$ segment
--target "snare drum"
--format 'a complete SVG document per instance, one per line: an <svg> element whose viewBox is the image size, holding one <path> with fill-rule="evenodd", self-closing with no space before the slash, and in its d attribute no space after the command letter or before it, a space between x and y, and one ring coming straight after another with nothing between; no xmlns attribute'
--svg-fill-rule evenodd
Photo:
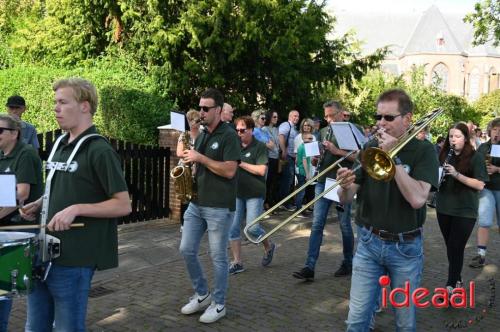
<svg viewBox="0 0 500 332"><path fill-rule="evenodd" d="M4 297L8 297L19 294L26 294L31 290L33 275L33 265L38 244L37 236L33 233L17 232L0 232L0 298Z"/></svg>

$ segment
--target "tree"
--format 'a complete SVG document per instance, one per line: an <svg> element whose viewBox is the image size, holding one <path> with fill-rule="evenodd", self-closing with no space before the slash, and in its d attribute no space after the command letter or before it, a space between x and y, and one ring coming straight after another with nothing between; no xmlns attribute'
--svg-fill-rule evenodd
<svg viewBox="0 0 500 332"><path fill-rule="evenodd" d="M486 0L475 4L475 12L467 15L464 19L465 22L473 23L474 29L474 45L484 44L489 41L492 41L495 46L498 46L500 42L500 2L497 0Z"/></svg>

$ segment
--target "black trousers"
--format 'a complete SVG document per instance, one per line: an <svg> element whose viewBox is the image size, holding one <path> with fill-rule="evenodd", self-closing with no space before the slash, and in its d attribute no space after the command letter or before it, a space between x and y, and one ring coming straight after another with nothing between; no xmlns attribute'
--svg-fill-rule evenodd
<svg viewBox="0 0 500 332"><path fill-rule="evenodd" d="M278 202L278 188L277 181L279 177L278 170L279 159L268 158L268 169L266 181L266 197L265 201L270 207L274 205Z"/></svg>
<svg viewBox="0 0 500 332"><path fill-rule="evenodd" d="M473 230L476 220L477 219L472 218L458 217L437 213L438 223L446 245L449 265L448 272L448 279L446 285L454 287L456 286L457 281L462 281L461 276L462 266L463 268L464 250L467 242Z"/></svg>

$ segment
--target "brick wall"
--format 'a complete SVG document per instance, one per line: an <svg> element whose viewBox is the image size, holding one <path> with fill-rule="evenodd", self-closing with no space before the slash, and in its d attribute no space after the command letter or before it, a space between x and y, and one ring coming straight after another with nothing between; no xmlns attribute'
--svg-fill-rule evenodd
<svg viewBox="0 0 500 332"><path fill-rule="evenodd" d="M169 147L171 152L170 159L170 170L178 164L179 159L176 155L176 148L178 139L180 132L173 129L167 129L161 128L159 134L159 145L162 147ZM169 190L169 200L170 214L169 219L177 221L180 221L180 200L176 197L175 190L174 186L172 181L170 181ZM170 174L166 175L170 178Z"/></svg>

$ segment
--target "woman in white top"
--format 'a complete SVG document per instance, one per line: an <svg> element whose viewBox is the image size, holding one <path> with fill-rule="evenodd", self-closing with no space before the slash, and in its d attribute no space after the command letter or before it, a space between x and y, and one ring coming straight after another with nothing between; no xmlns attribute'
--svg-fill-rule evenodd
<svg viewBox="0 0 500 332"><path fill-rule="evenodd" d="M294 142L294 152L296 155L298 147L303 143L302 135L303 133L312 134L314 126L314 122L311 118L306 118L302 120L300 127L299 134L295 137ZM317 140L316 139L313 134L313 142Z"/></svg>

